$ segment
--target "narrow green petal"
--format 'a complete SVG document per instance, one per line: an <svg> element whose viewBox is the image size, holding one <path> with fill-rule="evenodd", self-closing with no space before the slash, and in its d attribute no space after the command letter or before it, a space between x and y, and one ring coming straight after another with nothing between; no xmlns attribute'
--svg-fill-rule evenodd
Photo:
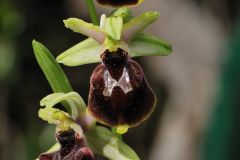
<svg viewBox="0 0 240 160"><path fill-rule="evenodd" d="M55 93L62 92L67 93L72 91L72 88L65 74L53 56L47 48L42 44L34 40L32 42L34 53L38 63L45 75L52 89ZM62 103L67 110L70 111L68 104L64 103Z"/></svg>
<svg viewBox="0 0 240 160"><path fill-rule="evenodd" d="M130 54L132 57L145 56L166 56L170 54L172 50L171 46L169 43L154 36L149 35L144 33L139 33L130 41L129 46L129 50Z"/></svg>
<svg viewBox="0 0 240 160"><path fill-rule="evenodd" d="M115 136L114 135L111 131L106 128L98 126L95 126L90 130L85 133L85 135L87 140L87 144L93 151L95 153L105 157L111 160L139 160L139 158L135 152L126 144L120 140L120 139Z"/></svg>
<svg viewBox="0 0 240 160"><path fill-rule="evenodd" d="M127 42L132 38L133 38L136 33L140 32L145 29L148 25L152 24L153 22L157 20L160 15L160 13L159 12L149 11L150 12L146 12L137 17L133 19L129 22L125 24L124 23L123 29L123 33L122 37L125 42Z"/></svg>
<svg viewBox="0 0 240 160"><path fill-rule="evenodd" d="M105 29L105 33L106 31L107 35L111 37L111 39L115 40L117 41L121 39L123 24L123 18L121 17L108 17L106 20Z"/></svg>
<svg viewBox="0 0 240 160"><path fill-rule="evenodd" d="M70 18L66 20L64 20L65 27L70 29L74 31L75 32L77 32L92 38L101 44L102 43L104 42L105 36L105 32L98 26L91 24L93 23L88 23L80 19L76 18Z"/></svg>
<svg viewBox="0 0 240 160"><path fill-rule="evenodd" d="M90 38L87 39L77 44L64 52L57 57L57 61L60 63L62 63L67 66L77 66L85 64L101 62L99 50L100 50L100 45L94 40Z"/></svg>
<svg viewBox="0 0 240 160"><path fill-rule="evenodd" d="M66 94L64 93L57 93L51 94L47 96L40 101L40 104L41 106L52 107L58 103L62 102L64 101L68 103L71 109L71 113L72 117L74 120L78 117L80 113L84 112L86 109L86 105L82 98L78 93L74 92L71 92Z"/></svg>

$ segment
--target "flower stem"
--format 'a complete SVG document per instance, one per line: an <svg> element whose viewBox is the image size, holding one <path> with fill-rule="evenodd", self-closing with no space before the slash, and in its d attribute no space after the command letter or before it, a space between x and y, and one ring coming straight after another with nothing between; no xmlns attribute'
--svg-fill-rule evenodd
<svg viewBox="0 0 240 160"><path fill-rule="evenodd" d="M89 13L93 24L95 25L99 25L99 22L96 11L93 1L94 0L85 0Z"/></svg>

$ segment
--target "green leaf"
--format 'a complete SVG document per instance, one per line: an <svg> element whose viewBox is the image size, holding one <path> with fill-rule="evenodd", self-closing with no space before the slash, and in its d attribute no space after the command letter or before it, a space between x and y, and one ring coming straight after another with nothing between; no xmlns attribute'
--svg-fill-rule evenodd
<svg viewBox="0 0 240 160"><path fill-rule="evenodd" d="M86 109L86 105L84 101L80 95L78 93L74 92L69 92L71 93L57 93L51 94L47 96L40 101L40 104L41 106L52 107L58 103L62 102L64 101L68 103L71 109L72 117L75 121L78 118L79 114L85 111Z"/></svg>
<svg viewBox="0 0 240 160"><path fill-rule="evenodd" d="M140 32L146 28L144 27L146 27L151 24L155 21L157 20L160 15L160 13L159 12L149 11L150 12L146 12L137 17L133 19L129 22L125 24L124 23L123 30L122 39L126 42L127 42L132 38L133 38L136 33Z"/></svg>
<svg viewBox="0 0 240 160"><path fill-rule="evenodd" d="M64 52L57 57L57 60L58 62L68 66L77 66L85 64L96 63L101 61L99 52L100 46L96 41L90 38L87 39L77 44Z"/></svg>
<svg viewBox="0 0 240 160"><path fill-rule="evenodd" d="M114 135L111 131L104 127L96 126L90 130L85 133L86 138L87 140L87 144L93 151L95 153L105 157L111 160L139 160L139 158L135 152L126 144L120 140L120 139L115 136Z"/></svg>
<svg viewBox="0 0 240 160"><path fill-rule="evenodd" d="M158 37L148 35L148 34L143 33L139 33L130 41L129 46L130 55L133 57L144 56L165 56L170 54L172 50L171 45L167 42L158 38Z"/></svg>
<svg viewBox="0 0 240 160"><path fill-rule="evenodd" d="M101 44L102 43L104 42L105 36L105 32L98 26L91 24L93 23L88 23L80 19L76 18L70 18L66 20L64 20L65 27L70 29L74 31L75 32L77 32L92 38Z"/></svg>
<svg viewBox="0 0 240 160"><path fill-rule="evenodd" d="M117 41L121 39L123 24L123 18L121 17L108 17L106 20L105 29L105 33L106 31L107 35L111 37L111 39L115 40Z"/></svg>
<svg viewBox="0 0 240 160"><path fill-rule="evenodd" d="M44 73L51 87L55 93L61 92L66 93L71 92L72 90L72 88L65 74L53 56L47 48L42 44L34 40L33 40L32 44L35 56L39 65ZM67 110L70 111L70 108L68 104L66 103L62 103Z"/></svg>

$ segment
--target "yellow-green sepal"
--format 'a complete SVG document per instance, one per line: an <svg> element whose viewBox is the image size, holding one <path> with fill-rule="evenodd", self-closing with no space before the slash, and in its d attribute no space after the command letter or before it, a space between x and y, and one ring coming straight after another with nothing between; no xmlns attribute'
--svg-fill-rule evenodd
<svg viewBox="0 0 240 160"><path fill-rule="evenodd" d="M65 20L64 21L65 27L70 29L74 31L75 32L80 33L84 35L94 39L95 40L99 43L102 44L105 38L105 33L99 26L95 25L91 24L93 23L88 23L80 19L76 18L69 18Z"/></svg>
<svg viewBox="0 0 240 160"><path fill-rule="evenodd" d="M172 51L172 49L171 44L166 41L154 36L144 33L137 33L134 38L132 38L128 45L129 49L129 52L131 57L148 56L165 56L169 55Z"/></svg>
<svg viewBox="0 0 240 160"><path fill-rule="evenodd" d="M149 25L156 21L159 18L160 14L161 13L153 11L149 11L142 14L137 17L132 19L127 23L126 22L123 26L122 40L126 42L128 42L138 33L142 31Z"/></svg>
<svg viewBox="0 0 240 160"><path fill-rule="evenodd" d="M99 54L100 49L100 45L94 39L90 38L87 39L79 43L68 49L59 55L56 60L57 60L58 63L62 63L67 66L78 66L86 64L95 63L97 63L101 61L100 56L100 52Z"/></svg>

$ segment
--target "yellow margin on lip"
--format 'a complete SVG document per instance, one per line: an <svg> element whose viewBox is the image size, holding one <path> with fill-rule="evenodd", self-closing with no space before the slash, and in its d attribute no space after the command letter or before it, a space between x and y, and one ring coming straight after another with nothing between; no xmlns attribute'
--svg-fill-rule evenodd
<svg viewBox="0 0 240 160"><path fill-rule="evenodd" d="M144 0L139 0L137 4L141 4Z"/></svg>
<svg viewBox="0 0 240 160"><path fill-rule="evenodd" d="M125 5L117 7L113 5L107 4L103 4L97 3L99 4L106 7L112 7L116 8L127 7L133 7L141 4L144 0L137 0L139 1L135 4L129 5Z"/></svg>

